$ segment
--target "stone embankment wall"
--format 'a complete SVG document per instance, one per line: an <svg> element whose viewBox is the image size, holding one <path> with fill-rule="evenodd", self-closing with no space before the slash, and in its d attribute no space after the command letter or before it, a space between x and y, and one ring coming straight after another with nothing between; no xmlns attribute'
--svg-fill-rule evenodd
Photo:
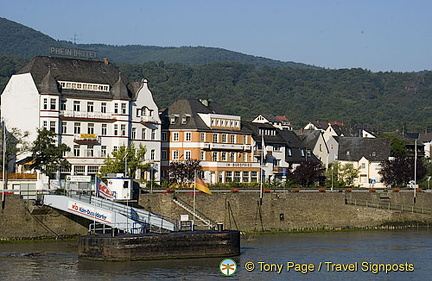
<svg viewBox="0 0 432 281"><path fill-rule="evenodd" d="M334 230L344 229L393 227L391 226L428 225L432 223L432 214L419 214L358 206L344 204L346 198L355 198L372 202L389 202L399 204L413 205L413 193L389 193L387 198L381 198L379 193L360 192L340 193L264 193L262 206L258 209L259 193L241 192L239 193L230 193L196 194L196 209L203 213L209 218L217 222L223 223L226 229L230 229L250 232L257 231ZM187 212L172 201L174 194L142 194L139 202L144 208L163 215L178 219ZM432 204L432 193L423 193L417 193L416 206L431 208ZM193 194L177 193L177 197L193 206Z"/></svg>
<svg viewBox="0 0 432 281"><path fill-rule="evenodd" d="M214 221L224 224L225 229L239 230L249 232L260 231L332 230L363 228L377 228L391 226L427 225L432 224L432 214L420 214L350 205L345 204L345 199L369 200L371 202L387 202L393 204L413 205L413 192L389 193L384 199L381 193L360 192L344 193L264 193L262 206L258 209L259 194L254 192L230 193L196 194L196 209ZM54 238L78 236L87 234L90 221L43 206L34 206L32 201L21 200L15 195L7 195L5 209L0 211L0 240ZM178 219L187 212L173 202L173 194L155 193L157 194L142 194L138 204L155 213ZM432 193L421 192L417 194L415 206L432 209ZM193 206L193 194L177 193L177 197Z"/></svg>
<svg viewBox="0 0 432 281"><path fill-rule="evenodd" d="M55 239L87 234L89 221L72 216L65 213L61 213L51 208L44 206L34 206L34 201L28 201L22 200L16 195L6 195L5 208L0 210L0 240L33 239L42 239L46 238Z"/></svg>

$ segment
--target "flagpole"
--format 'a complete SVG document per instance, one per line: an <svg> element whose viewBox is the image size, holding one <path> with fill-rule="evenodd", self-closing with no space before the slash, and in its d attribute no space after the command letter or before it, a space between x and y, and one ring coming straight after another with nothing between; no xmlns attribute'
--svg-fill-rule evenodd
<svg viewBox="0 0 432 281"><path fill-rule="evenodd" d="M262 205L263 195L263 162L265 145L264 144L264 136L262 133L262 140L261 144L262 148L260 160L260 199L259 204Z"/></svg>
<svg viewBox="0 0 432 281"><path fill-rule="evenodd" d="M193 213L194 219L195 221L196 207L196 186L197 182L196 177L197 179L197 173L195 169L194 174L194 184L193 201Z"/></svg>

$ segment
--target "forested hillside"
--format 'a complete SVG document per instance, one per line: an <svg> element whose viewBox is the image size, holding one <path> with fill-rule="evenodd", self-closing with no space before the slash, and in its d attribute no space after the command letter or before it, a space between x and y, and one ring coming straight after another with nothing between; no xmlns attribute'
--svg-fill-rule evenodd
<svg viewBox="0 0 432 281"><path fill-rule="evenodd" d="M338 121L348 124L370 124L381 130L407 129L418 130L432 129L432 121L430 114L432 107L432 72L410 73L375 73L360 69L323 70L295 69L287 67L266 67L259 69L251 65L232 63L214 63L203 66L188 66L176 64L164 64L147 63L139 65L127 64L119 66L123 73L134 79L147 78L159 107L166 107L177 98L209 98L219 102L231 113L241 115L248 119L262 113L271 113L277 115L285 115L297 127L313 120Z"/></svg>
<svg viewBox="0 0 432 281"><path fill-rule="evenodd" d="M297 68L308 68L313 69L317 67L295 62L284 62L235 52L219 48L203 47L165 47L133 45L125 46L116 46L101 44L72 44L71 42L59 41L28 27L0 17L0 55L9 55L29 58L39 55L49 55L49 47L54 46L61 47L85 49L98 51L100 59L107 58L114 62L123 63L142 63L150 61L157 62L189 64L194 65L201 65L218 61L231 61L243 63L252 64L258 67L269 66L287 66Z"/></svg>

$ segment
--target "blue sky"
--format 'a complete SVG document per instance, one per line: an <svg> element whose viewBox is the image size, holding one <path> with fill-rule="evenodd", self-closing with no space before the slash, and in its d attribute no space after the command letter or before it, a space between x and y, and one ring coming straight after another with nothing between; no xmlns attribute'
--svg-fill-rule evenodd
<svg viewBox="0 0 432 281"><path fill-rule="evenodd" d="M115 45L126 45L131 44L165 46L197 46L218 47L247 54L285 61L293 61L335 69L359 67L374 71L401 71L406 72L428 70L432 70L432 1L428 0L337 0L269 0L265 1L247 0L165 0L82 1L18 0L8 1L2 0L0 7L0 16L23 24L59 40L72 40L76 34L77 43L101 43Z"/></svg>

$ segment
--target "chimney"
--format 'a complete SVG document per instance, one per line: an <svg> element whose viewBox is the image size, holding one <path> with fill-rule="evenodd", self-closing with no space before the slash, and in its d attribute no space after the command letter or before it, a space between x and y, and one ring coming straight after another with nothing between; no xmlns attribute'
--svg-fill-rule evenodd
<svg viewBox="0 0 432 281"><path fill-rule="evenodd" d="M104 58L104 64L107 65L109 64L109 59L108 58Z"/></svg>

